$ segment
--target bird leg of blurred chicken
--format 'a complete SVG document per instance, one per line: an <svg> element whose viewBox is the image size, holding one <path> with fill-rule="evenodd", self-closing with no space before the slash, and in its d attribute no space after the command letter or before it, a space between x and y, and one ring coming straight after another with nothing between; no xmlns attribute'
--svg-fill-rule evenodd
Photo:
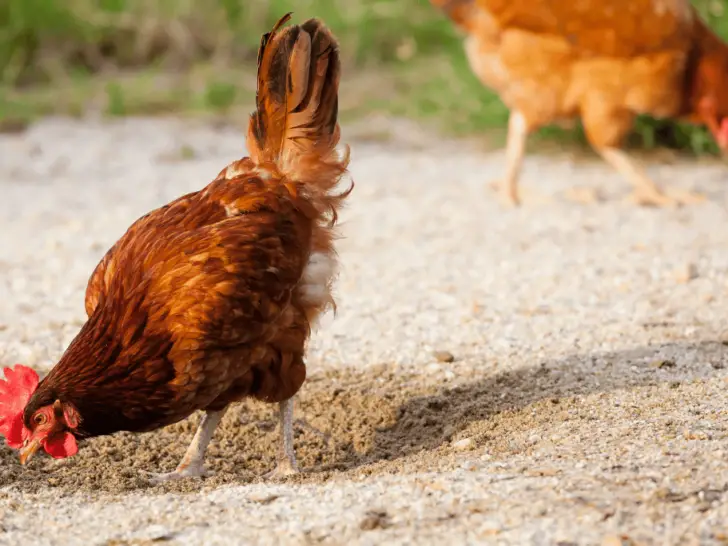
<svg viewBox="0 0 728 546"><path fill-rule="evenodd" d="M155 483L162 483L168 481L192 477L202 477L210 475L212 473L204 468L204 461L206 450L213 436L216 429L223 417L227 408L219 411L207 411L203 416L191 443L181 461L174 472L158 474L150 474L151 481Z"/></svg>
<svg viewBox="0 0 728 546"><path fill-rule="evenodd" d="M509 118L506 151L506 168L505 175L502 179L491 184L491 188L501 191L506 204L513 206L520 206L520 200L518 188L518 182L529 130L525 117L518 110L511 110Z"/></svg>
<svg viewBox="0 0 728 546"><path fill-rule="evenodd" d="M634 190L629 199L638 205L663 207L698 202L704 198L700 195L678 190L670 191L671 195L666 194L637 164L626 152L618 147L633 126L635 116L633 112L609 102L603 94L589 96L581 106L581 115L587 138L593 147L607 163L633 184Z"/></svg>
<svg viewBox="0 0 728 546"><path fill-rule="evenodd" d="M294 399L290 398L279 403L280 427L281 439L277 459L277 465L275 469L264 476L267 479L277 478L289 476L298 473L298 467L295 454L293 439L293 417Z"/></svg>
<svg viewBox="0 0 728 546"><path fill-rule="evenodd" d="M668 206L675 206L681 204L696 203L704 200L704 196L693 192L673 190L674 195L666 195L654 181L650 179L644 171L636 165L625 151L615 148L596 148L602 158L633 184L635 188L631 198L636 204L661 207Z"/></svg>

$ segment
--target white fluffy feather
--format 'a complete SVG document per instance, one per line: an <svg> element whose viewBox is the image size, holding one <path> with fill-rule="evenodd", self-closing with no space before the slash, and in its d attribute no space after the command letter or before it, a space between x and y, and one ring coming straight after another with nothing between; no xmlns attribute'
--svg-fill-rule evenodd
<svg viewBox="0 0 728 546"><path fill-rule="evenodd" d="M306 266L299 286L299 290L302 298L305 302L312 305L321 306L325 305L331 301L330 284L336 272L336 260L332 257L324 253L316 252L312 253Z"/></svg>

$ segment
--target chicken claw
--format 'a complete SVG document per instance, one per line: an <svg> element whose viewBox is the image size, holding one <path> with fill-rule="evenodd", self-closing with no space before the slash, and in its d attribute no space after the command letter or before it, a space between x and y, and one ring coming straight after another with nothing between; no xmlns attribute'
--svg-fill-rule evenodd
<svg viewBox="0 0 728 546"><path fill-rule="evenodd" d="M602 158L623 176L633 184L634 189L628 200L633 203L642 206L673 207L681 205L698 203L705 200L705 196L697 193L681 190L671 190L669 196L622 150L606 147L597 150Z"/></svg>
<svg viewBox="0 0 728 546"><path fill-rule="evenodd" d="M500 200L504 206L511 208L517 208L522 204L518 189L517 184L508 179L504 179L500 180L495 180L490 182L489 185L491 189L499 194Z"/></svg>
<svg viewBox="0 0 728 546"><path fill-rule="evenodd" d="M301 473L297 465L294 461L292 464L287 461L279 461L275 469L262 475L262 479L273 481L286 478Z"/></svg>
<svg viewBox="0 0 728 546"><path fill-rule="evenodd" d="M684 190L670 189L668 193L663 193L661 190L647 186L636 188L629 196L627 201L640 206L669 207L676 207L682 205L696 204L706 201L706 196L697 192L693 192Z"/></svg>

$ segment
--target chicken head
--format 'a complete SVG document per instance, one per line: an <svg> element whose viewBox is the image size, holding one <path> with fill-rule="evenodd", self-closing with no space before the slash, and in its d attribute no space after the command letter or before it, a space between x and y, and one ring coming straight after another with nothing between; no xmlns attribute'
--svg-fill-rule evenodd
<svg viewBox="0 0 728 546"><path fill-rule="evenodd" d="M25 439L20 449L20 464L26 464L41 447L50 455L55 458L65 458L76 454L78 450L76 439L72 431L77 428L80 420L78 413L72 405L62 403L59 399L51 404L43 406L33 412L26 412L24 426L27 431Z"/></svg>
<svg viewBox="0 0 728 546"><path fill-rule="evenodd" d="M27 411L26 406L37 388L39 381L38 374L31 368L17 364L14 368L4 368L5 379L0 381L0 431L9 447L20 450L20 463L24 464L29 461L38 450L42 448L54 458L63 458L74 455L78 450L75 436L71 433L78 426L80 419L78 413L74 407L56 400Z"/></svg>

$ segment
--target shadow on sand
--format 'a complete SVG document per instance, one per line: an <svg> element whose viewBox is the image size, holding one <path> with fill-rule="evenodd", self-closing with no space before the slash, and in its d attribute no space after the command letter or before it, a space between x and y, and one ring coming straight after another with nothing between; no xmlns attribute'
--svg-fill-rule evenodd
<svg viewBox="0 0 728 546"><path fill-rule="evenodd" d="M487 444L490 451L498 440L506 441L518 432L535 430L542 415L549 413L553 423L559 423L560 411L574 404L571 397L632 390L664 383L678 386L683 382L727 375L728 347L717 341L657 345L607 353L583 353L511 371L501 371L491 365L484 366L487 376L475 379L471 366L450 365L452 370L463 375L442 385L424 372L412 373L388 366L360 371L342 369L313 375L301 391L296 415L311 426L297 426L296 447L303 474L290 479L291 483L324 481L348 470L357 473L397 472L395 460L427 452L435 459L449 450L449 441L466 431L478 445ZM188 446L199 418L195 417L150 434L123 433L83 442L77 456L58 462L40 456L24 468L17 463L17 454L6 447L0 448L0 486L12 486L24 491L37 491L50 488L67 493L79 491L121 493L151 487L139 471L172 471ZM212 478L180 480L157 488L161 492L194 492L205 486L252 483L274 466L279 439L273 406L248 402L235 406L226 416L208 452L207 466L216 473ZM312 426L325 433L316 433Z"/></svg>

